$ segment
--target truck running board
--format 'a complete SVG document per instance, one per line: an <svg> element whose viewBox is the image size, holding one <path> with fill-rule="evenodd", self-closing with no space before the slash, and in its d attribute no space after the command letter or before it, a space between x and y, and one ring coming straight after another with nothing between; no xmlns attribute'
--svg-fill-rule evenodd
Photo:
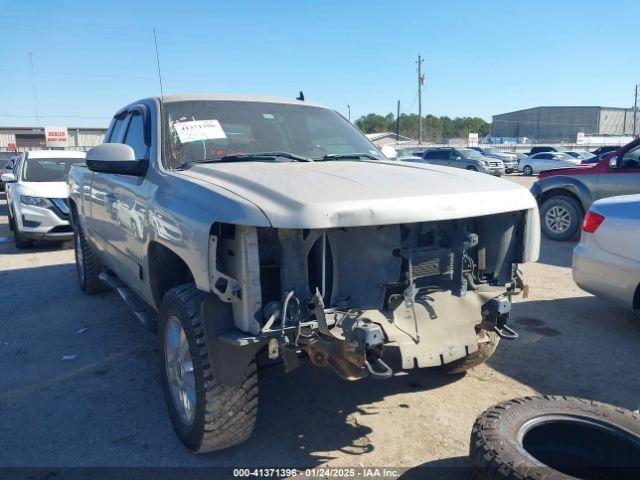
<svg viewBox="0 0 640 480"><path fill-rule="evenodd" d="M129 306L132 310L134 315L142 324L146 328L154 332L157 332L157 320L153 311L130 289L116 276L105 272L101 272L98 277L108 286L114 289Z"/></svg>

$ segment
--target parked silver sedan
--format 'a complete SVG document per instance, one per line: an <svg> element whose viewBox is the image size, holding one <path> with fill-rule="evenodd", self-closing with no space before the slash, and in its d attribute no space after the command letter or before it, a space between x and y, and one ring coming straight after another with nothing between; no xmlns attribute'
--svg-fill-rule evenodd
<svg viewBox="0 0 640 480"><path fill-rule="evenodd" d="M630 309L640 309L640 250L638 246L640 242L640 195L626 195L607 198L594 202L585 216L581 240L574 250L573 257L573 278L577 285L584 290Z"/></svg>
<svg viewBox="0 0 640 480"><path fill-rule="evenodd" d="M526 176L529 176L540 173L541 171L561 168L572 167L580 164L581 160L577 159L570 155L560 152L544 152L540 153L536 153L530 156L525 160L519 162L518 166L518 170Z"/></svg>

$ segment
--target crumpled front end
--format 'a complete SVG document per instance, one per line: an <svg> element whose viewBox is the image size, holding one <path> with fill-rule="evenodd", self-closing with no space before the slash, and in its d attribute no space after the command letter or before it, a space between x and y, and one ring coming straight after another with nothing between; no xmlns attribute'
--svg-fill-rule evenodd
<svg viewBox="0 0 640 480"><path fill-rule="evenodd" d="M304 350L315 365L332 367L342 378L355 379L371 374L380 377L389 376L392 372L382 359L385 347L399 348L403 368L438 366L456 360L476 351L486 329L508 335L507 323L511 298L525 289L518 270L518 263L537 259L539 244L536 208L472 218L403 224L331 229L284 229L248 227L216 224L213 229L210 265L212 291L233 309L234 332L224 332L225 342L239 344L250 338L268 345L269 356L275 358L281 354L294 367L298 356L291 354Z"/></svg>

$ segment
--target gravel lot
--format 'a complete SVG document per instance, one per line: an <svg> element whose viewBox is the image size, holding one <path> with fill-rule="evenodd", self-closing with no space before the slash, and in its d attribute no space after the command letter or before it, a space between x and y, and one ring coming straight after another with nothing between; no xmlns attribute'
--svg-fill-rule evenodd
<svg viewBox="0 0 640 480"><path fill-rule="evenodd" d="M223 452L197 456L184 449L172 431L161 390L155 336L141 326L114 292L87 297L77 287L71 248L37 247L28 251L16 251L8 228L4 195L0 193L0 366L0 466L86 467L95 466L271 466L275 467L366 466L410 468L404 477L413 478L422 468L465 464L471 427L477 415L494 403L517 396L537 393L581 396L638 410L640 323L633 314L603 302L575 287L570 269L573 244L544 241L540 262L522 266L531 296L514 304L512 326L522 334L520 340L503 343L488 363L465 375L445 377L431 370L402 371L389 381L366 380L348 384L327 370L318 369L304 362L297 371L285 375L278 365L261 371L260 383L261 406L256 431L247 443ZM528 186L532 179L510 176L511 180ZM62 361L63 355L78 355L74 361Z"/></svg>

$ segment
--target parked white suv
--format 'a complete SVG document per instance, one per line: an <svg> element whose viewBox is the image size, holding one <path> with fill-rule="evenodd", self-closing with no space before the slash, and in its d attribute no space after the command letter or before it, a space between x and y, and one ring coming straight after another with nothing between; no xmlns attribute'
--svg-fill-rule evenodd
<svg viewBox="0 0 640 480"><path fill-rule="evenodd" d="M2 181L12 185L7 191L9 224L14 233L16 248L28 248L33 240L48 241L64 241L73 239L73 233L69 221L67 174L72 164L84 164L85 152L53 150L29 151L17 162L13 172L2 174Z"/></svg>

